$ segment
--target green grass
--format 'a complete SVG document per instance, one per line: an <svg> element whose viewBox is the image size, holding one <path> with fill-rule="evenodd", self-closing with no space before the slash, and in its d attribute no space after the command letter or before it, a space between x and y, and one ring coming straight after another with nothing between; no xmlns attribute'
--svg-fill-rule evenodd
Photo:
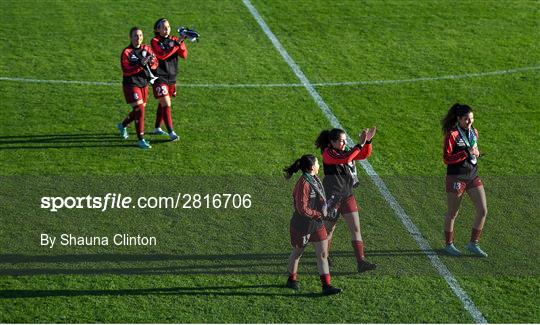
<svg viewBox="0 0 540 325"><path fill-rule="evenodd" d="M184 84L210 84L299 83L240 0L172 3L165 11L159 2L3 1L0 8L6 19L0 20L0 77L118 82L117 86L98 86L0 81L0 318L0 322L61 322L356 323L469 323L473 320L366 176L357 192L367 256L380 266L373 274L357 274L346 226L340 221L332 251L336 264L332 271L333 283L345 291L338 297L321 297L312 248L308 249L300 264L301 292L292 292L283 288L289 251L288 232L293 181L285 182L279 170L306 152L317 153L312 144L319 132L330 124L304 88L191 88ZM536 198L540 194L539 165L539 70L530 70L513 74L396 84L316 87L320 94L352 136L362 128L378 125L371 163L418 228L490 323L538 323L540 295L537 230L540 226ZM537 1L342 1L330 4L320 1L256 1L254 5L307 77L314 83L404 79L478 73L539 65L539 7ZM153 23L160 16L170 17L172 25L194 26L202 33L201 43L189 45L190 57L180 64L179 96L173 100L173 116L181 141L173 144L158 136L149 136L153 150L137 150L133 134L127 142L119 139L114 126L129 110L121 93L119 55L128 42L127 33L132 24L142 27L148 44ZM442 216L445 211L444 176L439 121L449 106L457 101L473 105L483 156L478 167L486 186L489 214L481 245L491 255L486 259L449 257L442 254ZM133 196L174 195L178 193L250 193L253 204L250 209L72 210L52 213L38 207L42 196L80 196L116 193ZM116 232L157 236L157 247L40 247L40 233L113 236ZM467 241L474 211L466 198L456 225L456 239L460 247ZM147 108L146 129L152 128L157 102L151 97Z"/></svg>

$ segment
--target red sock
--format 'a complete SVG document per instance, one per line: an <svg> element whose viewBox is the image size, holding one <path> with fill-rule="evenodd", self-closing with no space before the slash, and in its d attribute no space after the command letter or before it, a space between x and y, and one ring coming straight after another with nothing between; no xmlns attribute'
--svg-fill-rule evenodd
<svg viewBox="0 0 540 325"><path fill-rule="evenodd" d="M328 286L330 286L331 281L331 277L330 274L323 274L321 275L320 276L321 282L323 287Z"/></svg>
<svg viewBox="0 0 540 325"><path fill-rule="evenodd" d="M163 117L165 124L166 127L169 133L173 131L173 125L171 111L171 107L169 106L167 106L163 108Z"/></svg>
<svg viewBox="0 0 540 325"><path fill-rule="evenodd" d="M130 113L123 121L122 123L121 123L123 127L127 127L133 120L132 117L132 113Z"/></svg>
<svg viewBox="0 0 540 325"><path fill-rule="evenodd" d="M158 104L156 116L155 128L160 128L162 123L163 123L163 107L160 105L162 104Z"/></svg>
<svg viewBox="0 0 540 325"><path fill-rule="evenodd" d="M297 281L297 273L289 273L289 275L288 280L291 281Z"/></svg>
<svg viewBox="0 0 540 325"><path fill-rule="evenodd" d="M142 139L144 136L144 112L145 106L144 104L140 104L133 108L133 109L124 120L122 123L123 126L126 127L133 121L135 121L136 132L139 139Z"/></svg>
<svg viewBox="0 0 540 325"><path fill-rule="evenodd" d="M479 241L482 231L482 229L476 229L472 228L471 236L471 240L469 241L476 243Z"/></svg>
<svg viewBox="0 0 540 325"><path fill-rule="evenodd" d="M132 115L132 120L136 121L135 122L136 131L138 139L143 139L144 137L144 104L140 104L129 114Z"/></svg>
<svg viewBox="0 0 540 325"><path fill-rule="evenodd" d="M445 239L446 245L449 245L453 243L454 239L454 231L445 231Z"/></svg>
<svg viewBox="0 0 540 325"><path fill-rule="evenodd" d="M354 250L357 261L358 262L360 262L364 260L365 259L364 252L364 246L362 241L352 241L352 245Z"/></svg>

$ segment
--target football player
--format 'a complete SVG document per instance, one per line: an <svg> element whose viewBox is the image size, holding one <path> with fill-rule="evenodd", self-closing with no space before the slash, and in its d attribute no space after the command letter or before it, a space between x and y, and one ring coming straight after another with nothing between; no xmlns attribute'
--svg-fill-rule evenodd
<svg viewBox="0 0 540 325"><path fill-rule="evenodd" d="M466 191L474 203L476 214L471 233L470 242L464 247L475 255L482 257L488 257L478 244L484 225L487 213L486 197L483 184L477 173L477 161L480 154L478 147L478 132L472 125L474 121L474 115L470 106L456 103L449 110L441 122L443 132L445 136L444 142L443 157L444 162L447 166L446 184L447 200L447 211L445 217L445 250L449 255L458 256L462 254L454 245L454 223L459 211L462 195Z"/></svg>
<svg viewBox="0 0 540 325"><path fill-rule="evenodd" d="M168 19L160 18L154 23L154 29L155 37L151 40L151 45L159 63L156 74L158 79L153 85L153 93L155 98L159 101L157 109L155 128L152 132L154 134L168 134L171 141L175 141L179 139L173 128L173 124L171 112L171 97L176 97L176 80L178 72L178 58L187 58L188 52L184 40L170 35L171 29ZM163 121L167 130L167 133L160 128Z"/></svg>
<svg viewBox="0 0 540 325"><path fill-rule="evenodd" d="M148 94L148 85L152 69L157 68L158 62L154 55L150 46L142 44L143 40L143 33L141 29L137 27L132 27L129 33L131 41L130 45L123 50L121 54L121 66L123 74L123 90L126 101L132 108L132 112L120 123L117 126L122 138L127 139L128 137L127 127L133 120L135 124L138 140L138 146L143 149L147 149L152 148L150 144L144 137L144 115Z"/></svg>
<svg viewBox="0 0 540 325"><path fill-rule="evenodd" d="M319 164L315 156L311 155L304 155L290 166L284 170L287 180L295 173L300 170L304 173L298 180L294 188L293 194L294 212L290 222L290 235L292 250L289 260L288 269L289 275L286 286L292 289L299 290L299 285L297 275L298 266L300 258L307 244L310 242L314 243L317 262L317 266L322 284L322 294L329 295L340 293L342 289L331 286L331 278L327 259L328 253L328 248L327 233L322 220L327 214L326 200L323 186L317 175L319 171Z"/></svg>
<svg viewBox="0 0 540 325"><path fill-rule="evenodd" d="M340 129L334 128L334 129L322 131L318 137L315 143L322 153L324 171L325 177L323 181L325 191L328 199L336 202L335 207L338 212L335 219L326 221L326 227L328 231L329 243L329 249L330 249L337 219L341 213L345 220L349 229L351 237L351 242L356 258L358 272L363 272L375 269L376 265L367 261L364 252L364 245L360 229L360 223L357 203L353 194L353 190L358 184L355 161L368 158L372 150L371 141L376 132L376 128L368 129L363 130L359 137L359 143L351 149L346 145L347 139L345 132Z"/></svg>

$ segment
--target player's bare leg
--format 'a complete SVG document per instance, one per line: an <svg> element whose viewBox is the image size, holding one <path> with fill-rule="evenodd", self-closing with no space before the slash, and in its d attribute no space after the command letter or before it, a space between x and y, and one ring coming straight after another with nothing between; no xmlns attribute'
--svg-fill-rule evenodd
<svg viewBox="0 0 540 325"><path fill-rule="evenodd" d="M471 232L471 237L470 241L466 246L467 250L478 256L483 257L487 257L487 253L482 250L478 244L485 222L487 214L487 205L485 192L483 186L479 186L471 189L467 191L475 207L476 214L475 218Z"/></svg>
<svg viewBox="0 0 540 325"><path fill-rule="evenodd" d="M365 259L364 250L364 245L361 234L360 227L359 215L358 211L354 211L343 215L351 235L351 243L354 250L355 255L357 262L357 268L359 272L363 272L373 270L376 268L376 264L370 263Z"/></svg>
<svg viewBox="0 0 540 325"><path fill-rule="evenodd" d="M342 290L342 289L331 286L331 279L329 267L327 259L328 253L328 240L324 240L319 242L314 242L316 256L317 262L317 266L321 281L322 287L322 293L326 295L339 294Z"/></svg>
<svg viewBox="0 0 540 325"><path fill-rule="evenodd" d="M449 254L453 256L460 256L461 252L455 247L454 242L454 222L458 215L462 198L462 196L457 193L451 192L447 192L447 211L445 217L445 224L444 228L445 236L445 251Z"/></svg>
<svg viewBox="0 0 540 325"><path fill-rule="evenodd" d="M288 269L289 277L286 286L292 289L297 290L299 289L299 285L297 279L297 273L298 269L299 261L305 248L306 247L293 247L292 251L289 258Z"/></svg>

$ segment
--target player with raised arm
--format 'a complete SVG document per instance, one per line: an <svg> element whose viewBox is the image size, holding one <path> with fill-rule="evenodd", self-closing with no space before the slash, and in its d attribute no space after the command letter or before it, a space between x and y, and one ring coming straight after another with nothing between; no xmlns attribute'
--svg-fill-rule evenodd
<svg viewBox="0 0 540 325"><path fill-rule="evenodd" d="M322 154L325 177L323 181L324 187L329 203L329 211L336 211L336 213L330 213L331 217L326 220L326 227L328 231L329 249L330 250L336 223L340 214L343 215L351 235L351 242L356 258L358 272L363 272L375 269L376 265L367 261L364 252L364 244L361 233L358 209L357 203L353 193L353 188L358 185L358 179L356 169L355 161L365 159L370 156L372 149L371 142L376 132L376 128L367 129L363 130L359 136L359 141L357 145L351 148L346 145L347 139L345 132L340 129L334 128L334 129L322 131L314 144L321 150Z"/></svg>
<svg viewBox="0 0 540 325"><path fill-rule="evenodd" d="M478 244L484 225L487 213L486 197L483 184L477 173L477 161L480 156L478 148L478 132L472 125L474 121L473 110L467 105L456 103L449 110L441 122L444 135L443 161L447 166L446 186L447 198L447 212L445 216L445 250L448 254L460 257L461 253L454 245L454 223L459 211L462 195L466 191L473 202L476 212L469 243L464 247L472 253L481 257L488 257Z"/></svg>
<svg viewBox="0 0 540 325"><path fill-rule="evenodd" d="M184 40L170 35L171 29L168 19L160 18L154 23L154 29L155 37L151 40L151 45L154 52L159 61L159 64L156 73L158 79L153 85L153 93L155 98L159 101L157 109L155 128L152 132L154 134L168 134L171 141L175 141L179 139L173 128L173 124L171 112L171 97L176 97L176 80L178 72L178 58L187 58L188 52ZM167 130L167 133L160 128L163 122Z"/></svg>
<svg viewBox="0 0 540 325"><path fill-rule="evenodd" d="M154 55L150 46L142 44L143 40L143 33L141 29L137 27L132 27L129 33L131 41L130 45L123 50L121 54L121 66L123 74L123 90L126 101L132 108L132 112L120 123L117 125L121 138L128 139L127 127L133 120L135 124L138 140L138 144L139 148L146 149L152 148L150 144L144 137L144 115L148 94L148 84L152 77L152 69L157 68L158 63Z"/></svg>

